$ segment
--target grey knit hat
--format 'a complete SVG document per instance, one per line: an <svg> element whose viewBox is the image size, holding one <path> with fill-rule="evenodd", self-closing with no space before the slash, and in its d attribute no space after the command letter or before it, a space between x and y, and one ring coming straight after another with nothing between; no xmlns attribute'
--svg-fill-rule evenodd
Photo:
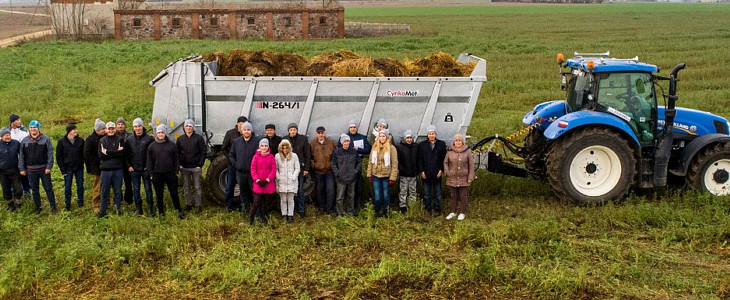
<svg viewBox="0 0 730 300"><path fill-rule="evenodd" d="M123 124L126 126L126 122L124 118L123 117L119 117L116 122L116 124L122 123Z"/></svg>
<svg viewBox="0 0 730 300"><path fill-rule="evenodd" d="M345 141L351 141L350 135L349 137L347 134L341 134L340 139L340 143L343 144L344 144Z"/></svg>
<svg viewBox="0 0 730 300"><path fill-rule="evenodd" d="M406 130L403 136L405 138L409 137L413 137L414 135L413 136L413 131L411 130Z"/></svg>
<svg viewBox="0 0 730 300"><path fill-rule="evenodd" d="M105 123L101 120L96 118L94 127L95 131L96 131L100 130L105 129Z"/></svg>
<svg viewBox="0 0 730 300"><path fill-rule="evenodd" d="M298 130L298 125L295 123L290 123L288 126L287 130L292 129L290 128L294 128Z"/></svg>
<svg viewBox="0 0 730 300"><path fill-rule="evenodd" d="M261 139L259 143L259 147L263 145L269 146L270 144L269 145L269 140L265 138Z"/></svg>
<svg viewBox="0 0 730 300"><path fill-rule="evenodd" d="M143 123L142 119L141 118L137 118L133 120L133 126L144 126Z"/></svg>
<svg viewBox="0 0 730 300"><path fill-rule="evenodd" d="M379 131L379 134L382 134L380 133L387 135L385 136L389 136L390 133L388 129L386 128L387 129L383 129Z"/></svg>
<svg viewBox="0 0 730 300"><path fill-rule="evenodd" d="M117 125L113 122L110 121L106 123L106 127L104 128L115 128L116 126Z"/></svg>
<svg viewBox="0 0 730 300"><path fill-rule="evenodd" d="M189 126L194 127L195 124L193 120L192 119L188 119L184 121L184 127L185 127Z"/></svg>
<svg viewBox="0 0 730 300"><path fill-rule="evenodd" d="M163 132L163 133L167 134L167 129L165 125L163 124L161 124L156 127L155 133Z"/></svg>
<svg viewBox="0 0 730 300"><path fill-rule="evenodd" d="M465 140L463 136L461 134L457 133L456 133L453 138L454 143L457 140L461 140L465 145Z"/></svg>
<svg viewBox="0 0 730 300"><path fill-rule="evenodd" d="M252 124L249 122L244 122L241 126L241 130L245 129L252 130L253 130Z"/></svg>
<svg viewBox="0 0 730 300"><path fill-rule="evenodd" d="M348 124L348 128L353 127L357 127L357 123L355 119L351 119Z"/></svg>
<svg viewBox="0 0 730 300"><path fill-rule="evenodd" d="M427 128L427 132L436 132L436 126L434 125L429 125Z"/></svg>
<svg viewBox="0 0 730 300"><path fill-rule="evenodd" d="M388 125L388 124L386 120L387 119L381 118L378 121L377 126L385 126L387 129Z"/></svg>
<svg viewBox="0 0 730 300"><path fill-rule="evenodd" d="M0 137L1 137L7 134L11 134L11 131L7 128L2 128L2 130L0 130Z"/></svg>

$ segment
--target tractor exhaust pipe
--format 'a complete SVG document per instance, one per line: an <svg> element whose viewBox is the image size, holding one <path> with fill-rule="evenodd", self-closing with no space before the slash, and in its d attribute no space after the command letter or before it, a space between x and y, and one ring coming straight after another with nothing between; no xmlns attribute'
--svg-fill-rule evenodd
<svg viewBox="0 0 730 300"><path fill-rule="evenodd" d="M676 87L678 80L678 72L685 68L686 64L682 63L674 67L670 75L669 93L667 97L667 106L665 110L665 121L663 131L659 133L660 136L658 140L657 147L655 151L654 186L667 186L668 163L670 158L673 141L673 123L676 112L675 106L678 99L676 91Z"/></svg>

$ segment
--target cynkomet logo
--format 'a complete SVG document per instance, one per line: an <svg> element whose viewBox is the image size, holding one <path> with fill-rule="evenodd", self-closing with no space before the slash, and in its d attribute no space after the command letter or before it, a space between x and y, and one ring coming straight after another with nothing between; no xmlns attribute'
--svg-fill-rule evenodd
<svg viewBox="0 0 730 300"><path fill-rule="evenodd" d="M418 90L414 91L403 91L399 90L395 91L389 90L385 92L388 97L416 97L419 91Z"/></svg>

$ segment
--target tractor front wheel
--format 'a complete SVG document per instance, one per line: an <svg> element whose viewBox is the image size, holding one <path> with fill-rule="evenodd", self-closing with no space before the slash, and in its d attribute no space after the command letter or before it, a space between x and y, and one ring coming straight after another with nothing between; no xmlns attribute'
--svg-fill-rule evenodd
<svg viewBox="0 0 730 300"><path fill-rule="evenodd" d="M600 205L613 200L618 200L625 196L633 183L636 172L636 161L633 151L625 139L618 134L606 128L587 128L570 134L555 143L548 153L547 166L548 179L555 194L562 199L570 200L583 205Z"/></svg>
<svg viewBox="0 0 730 300"><path fill-rule="evenodd" d="M693 160L688 171L686 178L687 185L696 191L708 192L714 195L730 195L730 143L722 143L708 147L700 152Z"/></svg>

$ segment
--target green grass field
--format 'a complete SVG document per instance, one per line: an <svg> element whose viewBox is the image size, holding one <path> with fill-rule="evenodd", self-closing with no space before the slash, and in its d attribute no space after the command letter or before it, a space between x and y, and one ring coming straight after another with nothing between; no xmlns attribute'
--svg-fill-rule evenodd
<svg viewBox="0 0 730 300"><path fill-rule="evenodd" d="M730 299L730 197L711 197L676 188L656 192L633 193L624 202L589 209L556 200L545 182L480 173L471 189L468 219L458 223L429 217L418 207L389 219L373 219L369 210L355 218L334 219L318 213L289 225L276 218L267 226L246 224L238 214L227 214L220 208L210 206L201 214L193 214L186 219L121 216L97 221L89 208L52 215L35 216L28 201L20 213L0 212L0 297L11 299L46 298L161 299L226 298L363 298L430 299L434 298L669 299L683 298ZM346 9L347 21L410 23L413 35L376 38L294 42L226 41L103 42L99 43L37 42L0 50L0 118L16 112L26 122L37 118L54 141L62 135L67 121L78 121L83 137L90 133L94 118L113 120L117 117L150 119L154 89L147 84L167 63L189 55L240 48L292 52L310 57L324 52L346 49L374 57L415 58L441 51L455 55L466 51L487 59L489 81L484 84L469 134L476 137L519 131L523 114L539 102L562 98L555 55L561 53L610 51L614 57L634 57L658 65L664 75L678 62L688 63L680 76L678 105L712 112L730 118L730 5L596 4L582 5ZM58 203L63 203L62 179L54 168L54 184Z"/></svg>

